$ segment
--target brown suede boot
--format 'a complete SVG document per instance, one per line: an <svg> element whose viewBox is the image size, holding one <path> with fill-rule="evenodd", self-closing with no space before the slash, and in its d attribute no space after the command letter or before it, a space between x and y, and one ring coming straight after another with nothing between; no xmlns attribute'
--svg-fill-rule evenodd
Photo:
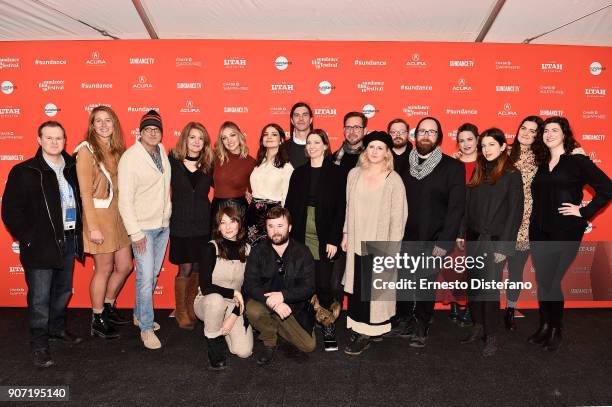
<svg viewBox="0 0 612 407"><path fill-rule="evenodd" d="M194 311L194 301L196 297L198 292L199 282L199 273L195 272L192 272L189 279L185 295L186 309L188 316L193 324L197 323L197 318Z"/></svg>
<svg viewBox="0 0 612 407"><path fill-rule="evenodd" d="M189 283L189 277L181 277L177 276L175 279L175 301L176 307L175 314L175 318L179 327L183 329L193 330L196 322L191 320L188 314L186 304L186 294ZM193 309L193 304L191 305L192 309Z"/></svg>

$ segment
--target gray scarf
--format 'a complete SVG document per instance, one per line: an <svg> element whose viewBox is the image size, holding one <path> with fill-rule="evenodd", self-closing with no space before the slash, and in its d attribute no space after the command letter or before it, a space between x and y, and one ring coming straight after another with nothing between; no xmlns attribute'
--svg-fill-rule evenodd
<svg viewBox="0 0 612 407"><path fill-rule="evenodd" d="M344 141L341 148L336 152L336 155L334 160L334 164L339 166L344 155L345 154L354 155L359 154L364 150L363 146L355 150L353 150L348 147L348 142Z"/></svg>
<svg viewBox="0 0 612 407"><path fill-rule="evenodd" d="M421 180L430 174L434 169L440 162L442 158L442 153L439 146L433 150L428 158L421 164L419 164L419 157L416 148L411 150L409 155L410 173L412 176L418 180Z"/></svg>

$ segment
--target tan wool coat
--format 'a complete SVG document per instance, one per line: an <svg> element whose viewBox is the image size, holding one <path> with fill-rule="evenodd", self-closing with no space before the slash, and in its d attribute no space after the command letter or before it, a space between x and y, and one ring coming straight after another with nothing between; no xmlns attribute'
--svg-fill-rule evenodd
<svg viewBox="0 0 612 407"><path fill-rule="evenodd" d="M408 208L404 184L401 177L393 170L385 179L382 191L381 205L376 230L376 241L383 241L400 242L403 238L405 226L408 216ZM362 242L356 242L354 236L368 220L364 219L356 219L356 202L355 193L357 182L363 171L359 166L349 172L346 189L346 198L347 196L344 230L348 237L346 258L346 267L343 282L345 292L352 294L354 290L353 284L355 267L354 262L355 249ZM372 323L379 323L389 320L395 313L395 301L371 301L370 317Z"/></svg>

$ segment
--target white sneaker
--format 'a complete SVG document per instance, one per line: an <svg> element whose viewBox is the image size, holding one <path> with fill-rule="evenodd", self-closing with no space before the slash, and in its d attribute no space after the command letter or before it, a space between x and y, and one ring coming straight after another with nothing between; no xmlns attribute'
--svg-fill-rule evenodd
<svg viewBox="0 0 612 407"><path fill-rule="evenodd" d="M140 325L139 321L135 315L133 315L133 325L137 327L140 327ZM154 322L153 325L153 330L156 331L160 329L160 325L156 322Z"/></svg>
<svg viewBox="0 0 612 407"><path fill-rule="evenodd" d="M155 334L153 330L147 330L141 332L141 338L143 342L145 347L149 349L157 349L161 348L161 343L158 338Z"/></svg>

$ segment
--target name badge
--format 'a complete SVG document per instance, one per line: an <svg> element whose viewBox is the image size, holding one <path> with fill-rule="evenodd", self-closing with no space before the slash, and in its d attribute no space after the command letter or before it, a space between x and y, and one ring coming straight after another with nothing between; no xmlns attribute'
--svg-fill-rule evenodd
<svg viewBox="0 0 612 407"><path fill-rule="evenodd" d="M66 208L65 219L66 222L76 222L76 208L74 207L68 207L70 208Z"/></svg>

